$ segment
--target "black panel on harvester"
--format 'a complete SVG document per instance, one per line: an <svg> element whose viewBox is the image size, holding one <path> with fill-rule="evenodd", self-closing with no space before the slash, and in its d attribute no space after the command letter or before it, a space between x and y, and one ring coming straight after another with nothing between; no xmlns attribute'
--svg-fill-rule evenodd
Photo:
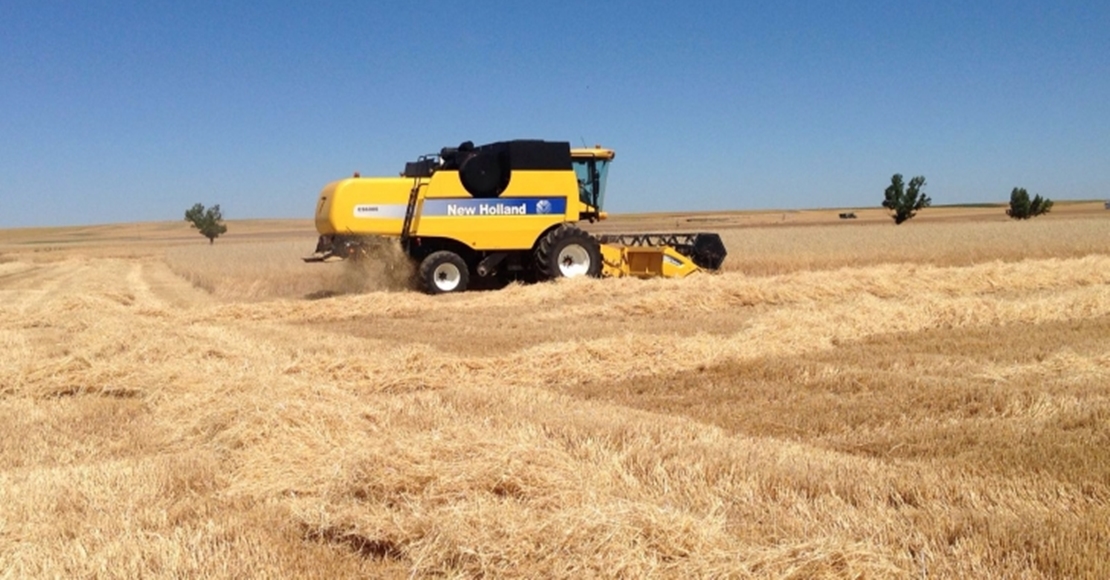
<svg viewBox="0 0 1110 580"><path fill-rule="evenodd" d="M493 153L508 162L510 170L566 170L571 168L571 155L569 142L558 142L539 140L513 140L486 144L475 148L475 151Z"/></svg>

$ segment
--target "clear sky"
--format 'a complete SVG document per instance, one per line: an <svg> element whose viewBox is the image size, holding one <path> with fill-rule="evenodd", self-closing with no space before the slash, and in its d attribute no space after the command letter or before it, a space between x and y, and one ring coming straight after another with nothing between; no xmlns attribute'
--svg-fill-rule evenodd
<svg viewBox="0 0 1110 580"><path fill-rule="evenodd" d="M1110 1L878 1L560 2L143 1L0 0L0 227L178 220L193 203L220 204L226 219L311 217L320 187L349 174L396 175L409 159L460 143L531 137L616 148L606 207L611 212L878 206L892 174L925 175L933 203L1006 202L1015 185L1057 200L1110 198Z"/></svg>

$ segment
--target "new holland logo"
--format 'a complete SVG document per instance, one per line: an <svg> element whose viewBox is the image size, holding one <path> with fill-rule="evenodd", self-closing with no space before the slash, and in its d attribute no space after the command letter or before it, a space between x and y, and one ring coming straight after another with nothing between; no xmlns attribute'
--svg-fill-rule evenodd
<svg viewBox="0 0 1110 580"><path fill-rule="evenodd" d="M544 198L502 198L498 200L488 200L465 198L434 198L425 200L422 211L423 216L468 217L538 215L557 215L565 212L566 204L565 198L554 197Z"/></svg>

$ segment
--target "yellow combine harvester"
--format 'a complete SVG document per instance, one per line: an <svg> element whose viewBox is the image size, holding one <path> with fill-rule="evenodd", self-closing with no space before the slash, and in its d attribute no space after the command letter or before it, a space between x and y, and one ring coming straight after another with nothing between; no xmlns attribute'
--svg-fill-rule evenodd
<svg viewBox="0 0 1110 580"><path fill-rule="evenodd" d="M314 255L304 258L308 263L356 258L382 238L399 238L401 248L416 264L421 288L431 294L463 291L479 280L535 282L563 277L590 276L684 277L698 270L719 270L727 252L716 233L664 233L592 235L577 227L576 222L607 219L603 207L607 170L615 155L610 148L572 148L568 142L514 140L475 146L470 141L408 163L399 177L353 177L331 182L319 194L314 220L320 237Z"/></svg>

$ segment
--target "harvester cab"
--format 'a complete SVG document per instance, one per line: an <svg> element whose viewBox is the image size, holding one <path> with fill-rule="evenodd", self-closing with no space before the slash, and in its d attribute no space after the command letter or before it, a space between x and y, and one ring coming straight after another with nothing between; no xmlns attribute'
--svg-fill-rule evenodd
<svg viewBox="0 0 1110 580"><path fill-rule="evenodd" d="M327 184L317 198L315 224L319 237L315 253L303 260L311 262L374 258L368 248L380 247L382 240L394 240L416 267L419 287L431 294L463 291L482 280L535 282L563 277L591 276L683 277L698 271L719 269L727 252L716 233L653 233L592 235L579 228L577 223L604 220L605 183L615 152L602 148L572 148L568 142L513 140L476 146L470 141L408 162L398 177L350 177Z"/></svg>
<svg viewBox="0 0 1110 580"><path fill-rule="evenodd" d="M591 149L571 149L572 164L578 185L579 199L583 206L593 210L585 212L582 217L591 221L601 218L601 212L604 202L605 187L609 165L615 155L612 150L604 150L599 148Z"/></svg>

